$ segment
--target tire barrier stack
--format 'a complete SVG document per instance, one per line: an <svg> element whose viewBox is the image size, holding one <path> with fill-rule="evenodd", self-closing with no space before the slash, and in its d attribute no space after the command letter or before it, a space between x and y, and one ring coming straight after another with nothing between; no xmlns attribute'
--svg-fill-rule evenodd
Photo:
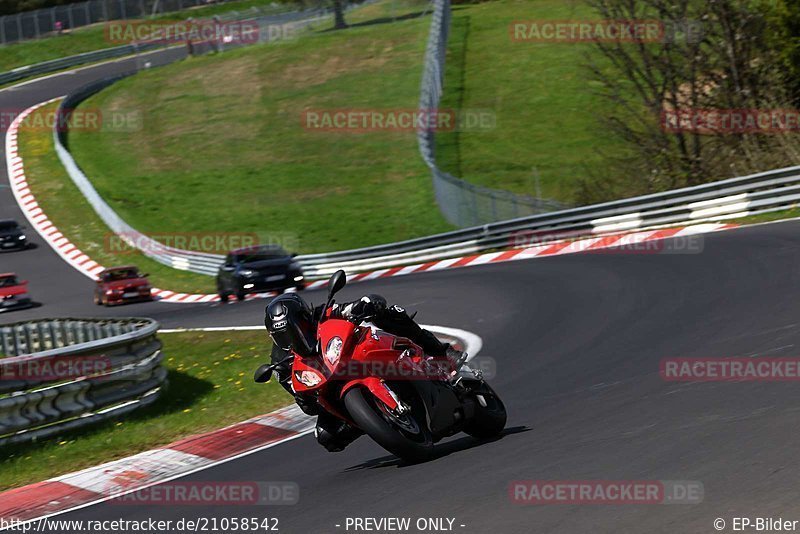
<svg viewBox="0 0 800 534"><path fill-rule="evenodd" d="M118 417L154 402L167 384L167 371L162 365L161 344L156 335L159 326L156 321L144 318L124 319L45 319L0 326L0 446L31 442Z"/></svg>

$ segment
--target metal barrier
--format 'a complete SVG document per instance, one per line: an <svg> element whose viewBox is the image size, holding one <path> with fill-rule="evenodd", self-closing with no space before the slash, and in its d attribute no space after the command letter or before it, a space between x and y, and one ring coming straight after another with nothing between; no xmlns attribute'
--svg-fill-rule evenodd
<svg viewBox="0 0 800 534"><path fill-rule="evenodd" d="M435 130L421 122L417 133L420 155L431 170L436 201L446 220L458 227L466 227L513 218L565 209L567 205L553 200L536 198L472 184L440 170L435 159ZM444 83L445 60L451 17L450 0L434 0L434 10L425 55L419 105L420 114L427 114L439 109Z"/></svg>
<svg viewBox="0 0 800 534"><path fill-rule="evenodd" d="M140 42L121 46L103 49L58 59L20 67L7 72L0 73L0 85L6 84L27 78L55 72L73 67L115 58L133 55L156 48L167 47L170 43L160 42ZM273 9L253 8L247 11L235 11L216 18L221 22L240 21L256 21L259 25L259 37L258 42L267 42L275 39L275 32L269 31L271 27L290 24L296 25L297 30L326 16L332 10L326 7L291 11L277 11ZM206 46L204 50L202 44L197 48L202 51L218 50L218 46ZM229 48L237 46L235 42L224 47ZM182 44L175 47L185 47Z"/></svg>
<svg viewBox="0 0 800 534"><path fill-rule="evenodd" d="M59 126L67 123L66 116L82 102L104 88L138 71L130 71L123 74L93 82L67 96L61 103L57 112L58 119L54 123L54 141L56 152L72 180L109 228L131 246L144 247L146 254L160 263L177 269L190 271L208 275L215 275L223 260L223 256L212 254L192 252L166 246L142 234L125 222L101 197L79 167L67 149L67 129ZM274 26L285 28L289 24L295 31L299 31L311 24L327 16L329 10L322 9L313 11L291 12L252 19L259 24L259 42L269 42L281 39L280 35L276 35L267 29ZM220 45L231 48L255 43L229 43Z"/></svg>
<svg viewBox="0 0 800 534"><path fill-rule="evenodd" d="M170 13L178 14L191 8L207 6L207 0L90 0L85 2L73 3L19 13L0 16L0 45L47 36L53 36L63 31L115 20L135 19ZM269 6L268 9L272 12L280 11L284 6ZM232 0L215 0L215 3L226 3ZM263 12L266 8L251 8ZM316 0L319 5L322 0ZM286 3L289 8L294 7ZM311 2L306 0L305 5Z"/></svg>
<svg viewBox="0 0 800 534"><path fill-rule="evenodd" d="M118 416L154 402L166 384L167 372L162 366L161 344L156 335L159 325L153 319L133 318L129 319L46 319L0 326L0 382L0 446L37 440Z"/></svg>
<svg viewBox="0 0 800 534"><path fill-rule="evenodd" d="M140 52L164 46L158 43L138 43L100 50L21 67L0 74L0 85L31 77L54 72L76 66L99 61L136 54Z"/></svg>

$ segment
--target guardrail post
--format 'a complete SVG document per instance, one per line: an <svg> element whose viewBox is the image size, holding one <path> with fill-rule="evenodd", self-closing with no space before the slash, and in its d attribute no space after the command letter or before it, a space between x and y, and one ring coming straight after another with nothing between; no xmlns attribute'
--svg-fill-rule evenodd
<svg viewBox="0 0 800 534"><path fill-rule="evenodd" d="M0 357L5 356L10 356L11 346L9 342L9 335L7 327L0 327Z"/></svg>
<svg viewBox="0 0 800 534"><path fill-rule="evenodd" d="M42 351L48 348L45 343L45 339L46 339L45 335L44 324L40 322L36 322L37 340L37 345L38 343L37 351Z"/></svg>
<svg viewBox="0 0 800 534"><path fill-rule="evenodd" d="M25 351L28 352L32 352L33 348L32 338L30 332L28 325L26 325L23 330L24 331L25 341Z"/></svg>

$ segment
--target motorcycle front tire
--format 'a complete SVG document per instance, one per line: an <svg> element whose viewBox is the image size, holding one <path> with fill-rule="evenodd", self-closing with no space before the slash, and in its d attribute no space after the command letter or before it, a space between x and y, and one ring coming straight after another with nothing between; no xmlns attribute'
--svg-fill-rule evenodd
<svg viewBox="0 0 800 534"><path fill-rule="evenodd" d="M386 450L404 460L415 462L422 461L429 458L433 451L433 439L429 430L423 425L418 423L412 411L404 414L402 422L398 417L388 413L388 407L379 407L380 400L376 399L373 395L359 387L355 387L346 393L344 400L345 405L350 415L359 427L377 443ZM416 426L416 432L407 428Z"/></svg>

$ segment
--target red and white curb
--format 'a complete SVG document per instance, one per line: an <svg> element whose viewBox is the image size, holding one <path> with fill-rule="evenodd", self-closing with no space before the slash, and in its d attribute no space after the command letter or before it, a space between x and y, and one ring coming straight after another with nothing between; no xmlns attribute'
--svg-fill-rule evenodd
<svg viewBox="0 0 800 534"><path fill-rule="evenodd" d="M49 219L38 204L27 182L23 161L19 154L18 145L19 126L28 115L37 109L63 97L59 97L33 106L20 113L10 125L6 135L6 160L11 189L19 206L31 225L64 261L86 276L94 280L105 267L93 260L65 237ZM215 295L176 293L172 291L156 288L152 292L159 300L167 302L184 302L189 303L218 301L219 297Z"/></svg>
<svg viewBox="0 0 800 534"><path fill-rule="evenodd" d="M633 246L642 243L676 237L693 235L734 228L739 225L720 223L702 223L672 228L655 229L588 237L582 239L557 241L523 248L438 260L406 266L382 269L348 276L349 282L355 282L448 269L567 254L618 247ZM104 267L95 262L61 234L38 205L26 181L23 162L19 156L17 141L19 125L26 116L36 109L58 99L54 99L29 108L21 113L10 125L6 138L6 157L12 191L20 207L33 227L65 261L93 280ZM220 301L217 294L189 294L154 288L153 293L160 301L172 303L204 303ZM328 280L319 280L308 284L307 289L317 289L326 285ZM275 293L251 295L247 299L272 297Z"/></svg>
<svg viewBox="0 0 800 534"><path fill-rule="evenodd" d="M155 485L165 483L216 466L297 438L313 431L315 419L305 414L295 404L261 416L215 431L183 439L163 447L41 482L0 493L0 518L16 527L32 521L101 503ZM459 348L468 351L470 360L479 353L482 347L482 340L477 334L454 328L435 326L424 326L440 338L453 343ZM160 330L161 333L192 331L215 331L221 328ZM225 330L263 329L263 326L225 328Z"/></svg>
<svg viewBox="0 0 800 534"><path fill-rule="evenodd" d="M216 431L182 440L164 447L38 483L0 493L0 518L16 522L27 521L91 505L157 484L166 482L270 447L308 433L313 429L314 422L295 405Z"/></svg>

